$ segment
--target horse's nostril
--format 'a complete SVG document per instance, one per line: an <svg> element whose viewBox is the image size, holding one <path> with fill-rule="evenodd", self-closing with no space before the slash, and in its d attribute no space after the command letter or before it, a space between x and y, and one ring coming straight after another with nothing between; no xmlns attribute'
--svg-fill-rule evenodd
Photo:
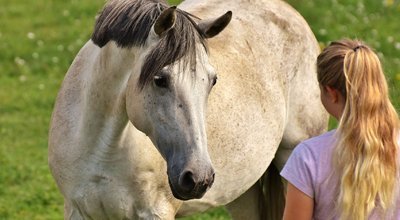
<svg viewBox="0 0 400 220"><path fill-rule="evenodd" d="M183 190L187 192L192 192L190 191L194 190L196 184L194 179L193 177L193 173L190 171L186 171L180 176L179 180L179 184Z"/></svg>
<svg viewBox="0 0 400 220"><path fill-rule="evenodd" d="M210 188L212 185L213 185L215 177L215 173L213 173L211 178L209 182L208 183Z"/></svg>

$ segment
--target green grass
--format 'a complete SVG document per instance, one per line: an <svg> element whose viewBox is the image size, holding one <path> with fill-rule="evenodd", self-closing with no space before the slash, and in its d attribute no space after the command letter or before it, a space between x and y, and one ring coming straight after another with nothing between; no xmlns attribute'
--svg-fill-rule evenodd
<svg viewBox="0 0 400 220"><path fill-rule="evenodd" d="M331 41L343 38L357 38L364 41L375 49L382 61L387 77L391 91L392 99L398 110L400 109L400 34L398 30L398 23L400 16L400 1L396 0L348 0L344 1L332 0L289 0L292 4L305 18L309 23L319 42L322 48Z"/></svg>
<svg viewBox="0 0 400 220"><path fill-rule="evenodd" d="M90 1L57 1L37 0L33 2L18 0L12 2L1 0L0 19L0 133L0 219L62 219L62 199L49 172L47 164L47 135L50 116L56 94L65 73L76 53L90 35L95 15L102 2L94 3Z"/></svg>
<svg viewBox="0 0 400 220"><path fill-rule="evenodd" d="M0 219L62 219L63 201L49 172L47 161L47 136L49 121L56 94L66 71L77 52L90 36L97 11L102 7L104 1L74 0L67 1L57 0L37 0L30 2L24 0L0 1L0 56ZM349 0L345 1L325 0L289 0L307 20L322 46L330 41L346 37L363 39L378 51L383 61L396 108L400 109L400 35L397 28L400 17L400 7L399 2L376 0L363 1ZM230 219L222 208L186 219Z"/></svg>

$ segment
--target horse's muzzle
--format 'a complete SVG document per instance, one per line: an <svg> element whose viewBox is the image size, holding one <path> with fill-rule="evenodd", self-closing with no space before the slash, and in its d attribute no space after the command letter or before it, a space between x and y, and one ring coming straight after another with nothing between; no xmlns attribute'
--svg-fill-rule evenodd
<svg viewBox="0 0 400 220"><path fill-rule="evenodd" d="M169 183L173 194L175 198L182 200L198 199L202 198L209 188L210 189L214 181L215 174L213 168L209 173L201 176L195 173L190 170L186 170L181 173L178 177L171 180L169 177Z"/></svg>

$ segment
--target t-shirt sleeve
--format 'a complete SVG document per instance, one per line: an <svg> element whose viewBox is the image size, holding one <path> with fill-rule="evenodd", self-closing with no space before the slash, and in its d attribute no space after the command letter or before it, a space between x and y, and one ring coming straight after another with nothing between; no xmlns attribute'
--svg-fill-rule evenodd
<svg viewBox="0 0 400 220"><path fill-rule="evenodd" d="M298 189L310 197L314 198L314 183L313 179L315 178L315 165L316 161L307 145L301 143L295 148L284 167L280 174L284 178Z"/></svg>

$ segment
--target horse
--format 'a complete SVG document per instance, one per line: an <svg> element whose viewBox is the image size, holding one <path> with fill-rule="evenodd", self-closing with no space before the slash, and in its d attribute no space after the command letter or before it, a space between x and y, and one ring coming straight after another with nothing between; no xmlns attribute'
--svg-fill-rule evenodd
<svg viewBox="0 0 400 220"><path fill-rule="evenodd" d="M279 0L237 0L233 1L211 0L187 0L177 6L171 6L162 0L109 0L97 17L92 36L77 54L64 79L56 99L49 129L48 154L49 168L64 199L64 219L175 219L225 204L233 219L278 219L282 214L283 184L278 174L294 147L302 140L326 131L328 116L319 100L320 93L316 76L315 62L319 49L316 39L302 16L286 3Z"/></svg>

